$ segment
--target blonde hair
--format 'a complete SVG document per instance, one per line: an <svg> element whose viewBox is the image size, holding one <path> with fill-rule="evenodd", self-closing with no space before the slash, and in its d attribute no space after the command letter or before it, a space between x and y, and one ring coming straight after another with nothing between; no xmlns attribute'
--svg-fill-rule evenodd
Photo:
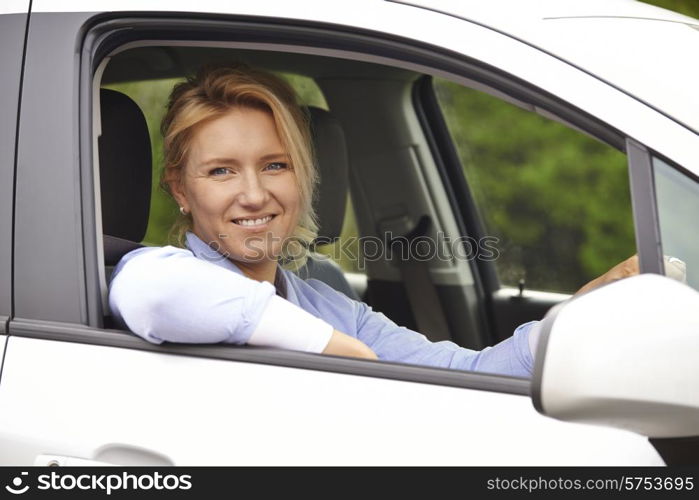
<svg viewBox="0 0 699 500"><path fill-rule="evenodd" d="M175 86L170 96L167 111L160 126L163 137L164 163L160 180L161 187L172 196L169 184L173 182L182 182L188 151L197 125L220 116L235 108L257 109L270 113L274 120L278 135L290 158L301 200L301 210L296 227L281 249L280 264L285 268L293 270L303 267L307 260L309 247L317 236L318 225L313 206L313 201L318 177L313 155L308 117L299 105L294 91L287 83L272 74L241 64L222 66L205 66L194 76ZM190 214L179 216L170 231L176 245L183 246L185 233L192 230L193 221Z"/></svg>

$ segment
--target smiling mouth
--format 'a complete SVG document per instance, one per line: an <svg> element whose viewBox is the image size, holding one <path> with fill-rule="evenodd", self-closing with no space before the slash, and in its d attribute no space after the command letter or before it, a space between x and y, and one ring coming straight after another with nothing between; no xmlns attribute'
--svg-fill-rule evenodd
<svg viewBox="0 0 699 500"><path fill-rule="evenodd" d="M271 221L276 215L269 215L259 218L244 218L234 219L232 222L238 225L246 227L251 227L264 225Z"/></svg>

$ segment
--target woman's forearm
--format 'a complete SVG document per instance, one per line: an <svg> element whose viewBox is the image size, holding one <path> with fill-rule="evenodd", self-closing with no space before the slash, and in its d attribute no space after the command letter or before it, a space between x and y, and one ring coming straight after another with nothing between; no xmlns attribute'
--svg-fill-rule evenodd
<svg viewBox="0 0 699 500"><path fill-rule="evenodd" d="M359 340L336 330L334 330L329 342L326 347L322 352L324 354L342 356L370 359L374 360L378 359L377 355L365 344Z"/></svg>

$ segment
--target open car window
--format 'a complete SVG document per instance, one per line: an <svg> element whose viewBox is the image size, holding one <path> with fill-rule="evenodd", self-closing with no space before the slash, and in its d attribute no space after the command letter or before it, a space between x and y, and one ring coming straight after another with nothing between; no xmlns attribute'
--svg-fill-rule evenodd
<svg viewBox="0 0 699 500"><path fill-rule="evenodd" d="M399 325L424 334L432 341L449 340L462 347L477 351L513 336L519 326L542 318L547 309L594 277L634 252L633 231L624 153L560 122L554 114L529 103L524 111L505 101L517 101L502 93L497 97L423 72L380 64L304 54L230 49L230 58L244 53L249 65L264 60L263 68L278 73L295 88L303 104L331 111L338 117L347 137L351 179L341 237L334 245L315 246L314 250L335 260L348 281L359 274L358 298ZM136 79L128 58L131 51L146 59L157 53L158 47L133 48L116 55L104 71L103 87L131 96L145 114L152 147L150 213L143 245L164 245L172 241L168 233L178 209L159 185L163 146L159 127L170 90L178 82L210 58L221 60L225 51L200 45L184 48L170 48L163 53L182 50L189 61L179 72L170 70L167 78L151 77ZM440 152L431 148L429 122L420 126L416 101L406 98L419 80L435 78L436 95L476 206L471 215L481 220L485 232L462 231L459 199L438 167ZM501 285L562 293L531 306L526 302L504 301L504 307L491 308L488 288L479 287L481 269L474 259L495 269ZM408 263L396 257L398 252L388 251L387 234L428 245L409 247ZM494 238L473 255L468 237ZM383 249L368 256L362 242L371 239ZM332 173L320 182L335 182ZM443 321L431 324L425 319L439 318ZM122 78L118 71L128 66Z"/></svg>

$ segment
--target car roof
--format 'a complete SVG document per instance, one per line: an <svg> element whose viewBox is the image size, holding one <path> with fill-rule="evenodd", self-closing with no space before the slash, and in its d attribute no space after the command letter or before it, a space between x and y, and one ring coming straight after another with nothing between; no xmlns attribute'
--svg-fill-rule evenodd
<svg viewBox="0 0 699 500"><path fill-rule="evenodd" d="M395 0L403 3L459 17L506 34L538 48L586 71L657 109L699 134L699 101L696 97L696 90L699 86L699 67L696 63L696 54L699 50L699 20L647 4L631 0L589 0L581 1L559 0L493 0L486 2L479 0Z"/></svg>
<svg viewBox="0 0 699 500"><path fill-rule="evenodd" d="M699 66L695 61L699 46L699 20L633 0L394 0L388 2L376 0L332 1L332 19L348 19L348 25L360 28L376 29L377 22L363 23L356 13L384 4L409 9L420 8L442 13L469 21L519 40L577 67L659 111L699 135L699 103L695 89L699 88ZM57 10L62 11L138 10L218 12L265 16L270 14L282 17L289 16L289 9L280 9L285 0L259 0L255 2L236 2L229 0L208 0L194 4L185 0L65 0ZM291 18L323 18L314 12L319 9L327 13L327 3L320 0L296 0ZM34 0L31 12L56 12L57 4L50 0ZM386 32L393 32L394 25L386 25Z"/></svg>
<svg viewBox="0 0 699 500"><path fill-rule="evenodd" d="M479 23L499 26L503 31L525 33L545 29L545 21L558 18L585 17L629 17L680 22L699 22L695 19L672 11L634 0L490 0L486 2L479 0L390 0L396 3L418 6L452 14Z"/></svg>

